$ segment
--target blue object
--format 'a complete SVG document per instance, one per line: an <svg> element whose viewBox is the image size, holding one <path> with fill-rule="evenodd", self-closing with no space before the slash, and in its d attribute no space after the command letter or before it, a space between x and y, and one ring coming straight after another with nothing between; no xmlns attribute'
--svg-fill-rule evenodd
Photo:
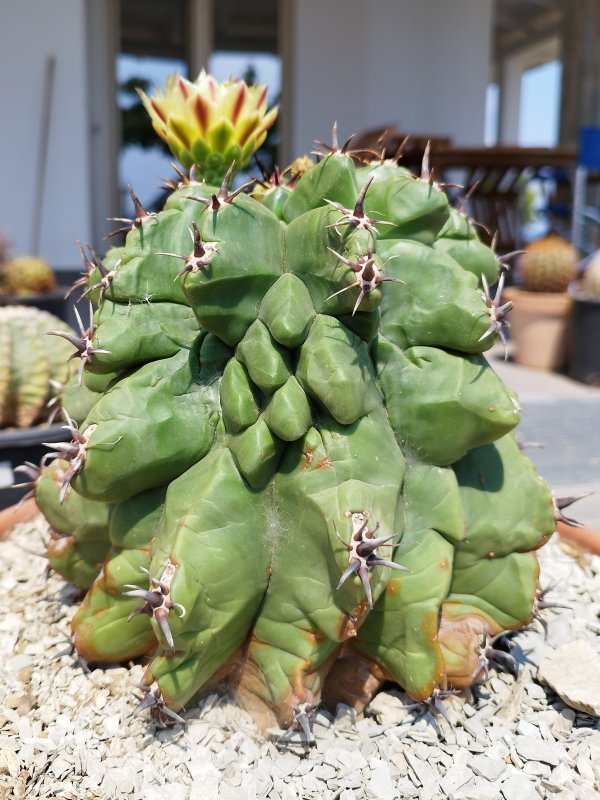
<svg viewBox="0 0 600 800"><path fill-rule="evenodd" d="M579 135L579 142L578 165L589 170L600 170L600 127L581 127Z"/></svg>

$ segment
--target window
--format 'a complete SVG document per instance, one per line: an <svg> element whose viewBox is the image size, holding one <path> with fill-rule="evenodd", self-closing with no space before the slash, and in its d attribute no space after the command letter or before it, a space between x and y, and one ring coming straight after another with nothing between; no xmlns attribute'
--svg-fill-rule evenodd
<svg viewBox="0 0 600 800"><path fill-rule="evenodd" d="M529 146L552 147L556 146L559 136L559 122L560 100L562 65L557 59L530 68L524 71L521 77L521 87L519 117L518 142L519 146Z"/></svg>
<svg viewBox="0 0 600 800"><path fill-rule="evenodd" d="M497 144L498 137L499 115L499 107L500 91L498 83L489 83L486 89L485 108L484 137L484 142L485 146L492 146Z"/></svg>

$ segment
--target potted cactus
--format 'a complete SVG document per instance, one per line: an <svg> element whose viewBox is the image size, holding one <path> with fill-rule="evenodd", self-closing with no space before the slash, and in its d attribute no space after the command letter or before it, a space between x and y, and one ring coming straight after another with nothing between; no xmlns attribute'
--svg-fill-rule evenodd
<svg viewBox="0 0 600 800"><path fill-rule="evenodd" d="M567 290L576 273L577 251L573 245L557 235L552 234L527 244L519 259L517 267L517 285L506 288L505 297L515 308L511 316L511 338L514 344L514 358L516 362L525 366L548 370L560 370L566 366L569 327L568 323L572 300Z"/></svg>
<svg viewBox="0 0 600 800"><path fill-rule="evenodd" d="M10 305L24 305L36 307L63 318L65 313L64 288L59 287L56 274L46 260L30 255L12 256L10 252L11 248L6 235L0 233L0 307Z"/></svg>
<svg viewBox="0 0 600 800"><path fill-rule="evenodd" d="M417 700L439 704L447 690L470 686L495 663L511 663L499 637L528 624L536 608L538 568L535 552L556 528L551 493L511 434L520 417L518 400L493 371L483 354L503 332L506 307L486 290L498 277L499 260L426 172L419 177L372 153L361 164L348 144L320 145L321 157L294 174L278 172L252 195L248 186L232 188L233 173L244 168L275 115L266 110L266 90L235 80L220 84L203 72L195 82L172 78L163 94L143 99L159 135L168 142L182 166L163 211L150 215L138 202L123 247L87 259L86 291L96 308L93 325L73 342L85 383L112 376L83 421L67 423L73 440L54 449L55 458L31 483L52 531L49 564L87 592L72 622L75 647L86 660L104 663L143 658L146 664L137 711L148 710L159 725L180 722L182 710L200 693L224 685L254 715L262 729L300 727L310 739L310 718L319 703L345 702L360 711L384 679L398 682Z"/></svg>
<svg viewBox="0 0 600 800"><path fill-rule="evenodd" d="M10 256L10 248L5 235L0 235L0 306L15 305L24 305L39 308L63 319L65 315L65 288L58 285L55 272L45 259L30 255Z"/></svg>
<svg viewBox="0 0 600 800"><path fill-rule="evenodd" d="M57 402L60 388L66 382L69 370L66 360L70 354L69 344L63 340L45 335L50 328L64 328L64 321L36 308L14 305L0 306L0 450L5 467L6 480L2 483L10 483L10 473L24 460L39 460L44 453L43 442L64 439L64 432L59 424L49 428L47 423ZM3 484L0 488L0 509L19 498L19 491Z"/></svg>
<svg viewBox="0 0 600 800"><path fill-rule="evenodd" d="M577 380L594 385L600 386L600 349L597 345L600 341L600 252L598 251L589 258L580 279L572 284L570 291L573 305L572 310L571 331L569 353L569 375Z"/></svg>

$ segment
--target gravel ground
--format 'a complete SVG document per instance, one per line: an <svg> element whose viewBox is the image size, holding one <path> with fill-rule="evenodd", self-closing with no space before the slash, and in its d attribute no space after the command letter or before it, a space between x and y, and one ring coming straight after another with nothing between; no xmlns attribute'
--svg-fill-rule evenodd
<svg viewBox="0 0 600 800"><path fill-rule="evenodd" d="M4 606L0 621L0 798L59 798L63 800L256 800L345 800L418 798L422 800L537 800L600 800L600 690L597 683L600 652L600 558L572 557L553 540L541 553L542 585L556 587L546 596L569 606L546 610L544 621L511 638L512 653L521 666L518 678L494 671L468 699L451 697L444 701L449 721L433 708L412 705L406 695L393 688L376 696L364 717L355 720L347 707L340 707L334 717L320 710L313 725L316 744L308 748L301 733L265 742L247 715L225 699L212 695L185 712L186 725L158 731L145 718L131 715L137 702L132 687L143 671L140 664L127 668L91 669L70 655L61 655L76 606L76 592L55 575L47 579L45 560L34 552L43 550L44 524L40 521L17 527L9 540L0 544L0 594ZM543 659L554 668L553 689L538 682L538 669ZM585 669L574 689L567 684L576 668ZM559 694L588 711L575 710L560 699ZM570 697L581 690L589 698Z"/></svg>

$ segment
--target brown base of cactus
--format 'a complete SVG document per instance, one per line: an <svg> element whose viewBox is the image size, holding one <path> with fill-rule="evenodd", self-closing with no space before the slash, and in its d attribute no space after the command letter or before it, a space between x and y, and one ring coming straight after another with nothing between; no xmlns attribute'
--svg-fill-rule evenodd
<svg viewBox="0 0 600 800"><path fill-rule="evenodd" d="M558 370L564 368L566 364L569 329L568 322L573 299L566 293L533 292L512 286L505 289L505 300L513 302L513 310L510 317L510 337L515 346L514 359L518 364L543 370Z"/></svg>
<svg viewBox="0 0 600 800"><path fill-rule="evenodd" d="M340 703L350 707L358 714L362 713L385 682L393 682L394 678L374 660L344 644L316 670L305 674L301 669L296 675L288 676L289 683L282 695L276 697L268 691L265 676L248 654L248 642L236 651L203 688L194 702L212 692L230 696L252 717L260 731L266 736L273 729L298 728L297 720L299 714L305 706L314 709L320 703L333 714ZM500 630L480 617L469 617L452 625L446 624L441 634L446 642L448 660L447 667L450 673L438 688L442 692L449 689L453 693L469 687L487 673L487 662L483 657L487 639L489 645ZM422 697L413 695L414 702L426 702L436 694L434 687ZM148 673L148 683L152 682L152 675Z"/></svg>
<svg viewBox="0 0 600 800"><path fill-rule="evenodd" d="M323 700L325 705L334 710L340 702L352 708L357 713L362 713L383 683L390 678L373 660L350 650L347 655L342 654L334 664L326 682L323 693Z"/></svg>

